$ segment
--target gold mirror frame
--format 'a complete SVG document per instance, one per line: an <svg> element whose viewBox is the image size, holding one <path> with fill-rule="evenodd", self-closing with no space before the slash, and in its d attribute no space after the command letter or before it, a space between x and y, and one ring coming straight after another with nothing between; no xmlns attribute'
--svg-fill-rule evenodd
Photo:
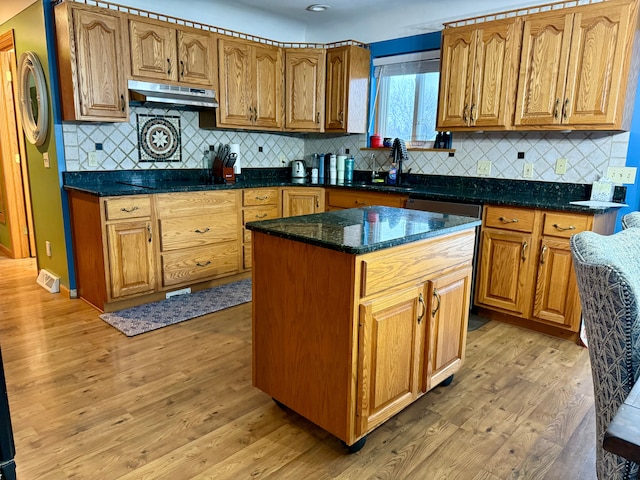
<svg viewBox="0 0 640 480"><path fill-rule="evenodd" d="M49 116L47 91L43 69L37 55L34 52L28 51L21 55L18 67L18 89L20 113L24 132L29 142L38 146L43 144L47 136ZM38 112L34 111L34 100Z"/></svg>

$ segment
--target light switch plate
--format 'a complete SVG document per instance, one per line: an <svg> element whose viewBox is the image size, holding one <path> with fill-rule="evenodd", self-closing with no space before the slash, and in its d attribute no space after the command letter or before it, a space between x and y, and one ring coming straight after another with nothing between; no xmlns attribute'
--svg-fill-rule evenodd
<svg viewBox="0 0 640 480"><path fill-rule="evenodd" d="M44 168L50 168L50 162L48 152L44 152L46 153L43 153L43 158Z"/></svg>
<svg viewBox="0 0 640 480"><path fill-rule="evenodd" d="M533 163L527 162L524 165L523 174L523 178L532 178L533 176L534 171L534 167Z"/></svg>
<svg viewBox="0 0 640 480"><path fill-rule="evenodd" d="M566 173L567 165L567 159L565 158L558 158L556 161L555 169L555 173L558 175L562 175Z"/></svg>
<svg viewBox="0 0 640 480"><path fill-rule="evenodd" d="M89 151L88 154L88 165L91 167L97 167L98 164L97 159L97 153L94 151Z"/></svg>

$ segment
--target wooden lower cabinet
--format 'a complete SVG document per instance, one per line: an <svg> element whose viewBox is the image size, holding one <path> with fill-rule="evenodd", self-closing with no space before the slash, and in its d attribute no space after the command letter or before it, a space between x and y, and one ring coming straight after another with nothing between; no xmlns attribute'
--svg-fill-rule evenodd
<svg viewBox="0 0 640 480"><path fill-rule="evenodd" d="M377 205L401 208L405 207L408 195L392 193L362 192L363 191L334 188L327 188L325 192L326 207L326 211L354 208Z"/></svg>
<svg viewBox="0 0 640 480"><path fill-rule="evenodd" d="M244 227L247 222L272 219L281 217L281 189L276 187L271 188L258 188L244 189L242 195L242 259L243 257L242 267L245 271L251 269L252 263L251 232Z"/></svg>
<svg viewBox="0 0 640 480"><path fill-rule="evenodd" d="M324 212L325 201L324 194L324 188L304 187L287 187L282 189L282 216L286 217L310 214Z"/></svg>
<svg viewBox="0 0 640 480"><path fill-rule="evenodd" d="M600 214L585 214L487 205L484 210L481 248L476 295L476 305L508 315L504 319L517 318L516 323L534 328L557 327L557 330L543 330L549 333L579 332L581 318L580 301L576 283L569 243L570 235L589 230L602 234L610 234L614 231L616 211Z"/></svg>
<svg viewBox="0 0 640 480"><path fill-rule="evenodd" d="M110 285L111 297L115 299L130 295L154 292L155 286L155 271L154 252L152 246L151 221L147 220L111 223L106 226L108 251L108 260L110 275Z"/></svg>
<svg viewBox="0 0 640 480"><path fill-rule="evenodd" d="M353 255L253 231L254 264L253 269L253 384L267 394L344 441L349 446L356 444L370 432L458 370L464 360L475 230L471 229L360 255Z"/></svg>

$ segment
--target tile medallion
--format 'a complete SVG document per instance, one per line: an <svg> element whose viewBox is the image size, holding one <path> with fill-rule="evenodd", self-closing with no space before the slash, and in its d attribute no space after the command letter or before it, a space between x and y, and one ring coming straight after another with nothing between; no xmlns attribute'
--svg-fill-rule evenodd
<svg viewBox="0 0 640 480"><path fill-rule="evenodd" d="M182 158L180 120L179 116L137 114L138 147L139 155L139 161L144 162L180 162Z"/></svg>

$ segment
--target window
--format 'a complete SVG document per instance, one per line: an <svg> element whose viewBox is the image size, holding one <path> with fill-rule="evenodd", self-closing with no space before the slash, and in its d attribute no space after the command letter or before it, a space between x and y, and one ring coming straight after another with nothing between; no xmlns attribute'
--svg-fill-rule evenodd
<svg viewBox="0 0 640 480"><path fill-rule="evenodd" d="M375 122L374 133L379 133L382 137L399 138L410 141L415 145L421 142L429 142L435 139L439 80L439 50L387 57L374 58L374 76L376 80Z"/></svg>

